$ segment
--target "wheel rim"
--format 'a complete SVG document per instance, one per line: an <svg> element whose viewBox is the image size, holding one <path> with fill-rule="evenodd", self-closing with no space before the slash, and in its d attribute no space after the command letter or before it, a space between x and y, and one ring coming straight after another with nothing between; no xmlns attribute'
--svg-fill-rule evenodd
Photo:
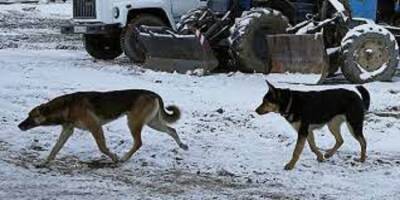
<svg viewBox="0 0 400 200"><path fill-rule="evenodd" d="M371 72L376 70L380 68L389 62L389 51L384 42L380 40L374 40L370 39L365 41L360 45L360 46L354 53L355 59L358 65L367 71Z"/></svg>

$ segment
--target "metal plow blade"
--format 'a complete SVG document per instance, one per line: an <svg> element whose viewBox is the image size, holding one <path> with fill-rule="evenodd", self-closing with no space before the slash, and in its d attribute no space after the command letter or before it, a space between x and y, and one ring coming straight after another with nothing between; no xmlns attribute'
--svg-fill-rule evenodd
<svg viewBox="0 0 400 200"><path fill-rule="evenodd" d="M161 71L185 73L197 69L203 69L206 71L210 71L214 69L218 66L218 61L214 55L212 50L208 43L201 34L195 35L179 35L171 31L171 30L159 27L147 27L140 29L138 36L138 40L144 47L146 51L146 60L143 67Z"/></svg>
<svg viewBox="0 0 400 200"><path fill-rule="evenodd" d="M288 72L292 73L319 74L320 76L318 83L322 83L327 76L329 71L329 57L326 52L322 34L306 34L302 35L286 34L279 35L273 35L267 36L267 42L271 57L272 63L271 73L283 73Z"/></svg>

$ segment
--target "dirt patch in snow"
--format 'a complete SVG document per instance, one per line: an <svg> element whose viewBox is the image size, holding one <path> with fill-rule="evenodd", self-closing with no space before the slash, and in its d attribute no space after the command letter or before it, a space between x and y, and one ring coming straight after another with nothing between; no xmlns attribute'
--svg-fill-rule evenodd
<svg viewBox="0 0 400 200"><path fill-rule="evenodd" d="M82 49L83 47L80 35L69 35L61 34L61 25L70 24L70 19L64 18L38 17L36 12L34 12L36 7L32 5L33 6L22 9L22 11L16 10L12 10L0 12L0 49L11 48L45 49Z"/></svg>

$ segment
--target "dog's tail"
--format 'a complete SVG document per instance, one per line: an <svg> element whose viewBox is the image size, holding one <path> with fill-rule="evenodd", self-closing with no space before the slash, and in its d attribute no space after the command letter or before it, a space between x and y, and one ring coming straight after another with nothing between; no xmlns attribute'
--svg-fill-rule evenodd
<svg viewBox="0 0 400 200"><path fill-rule="evenodd" d="M181 112L179 108L178 107L174 105L169 105L171 106L164 107L164 104L161 98L159 99L160 105L160 113L163 120L168 123L174 123L179 120L181 116ZM167 113L166 110L170 112L171 113Z"/></svg>
<svg viewBox="0 0 400 200"><path fill-rule="evenodd" d="M363 105L364 103L365 110L369 110L370 104L370 95L366 88L362 86L358 86L356 87L357 89L360 93L362 97Z"/></svg>

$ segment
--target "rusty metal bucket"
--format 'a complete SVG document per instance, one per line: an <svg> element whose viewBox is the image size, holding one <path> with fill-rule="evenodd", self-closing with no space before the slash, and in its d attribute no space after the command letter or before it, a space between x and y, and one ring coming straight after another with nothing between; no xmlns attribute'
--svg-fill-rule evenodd
<svg viewBox="0 0 400 200"><path fill-rule="evenodd" d="M271 69L271 73L281 73L290 72L288 73L321 74L320 79L317 83L322 83L324 79L328 76L329 70L329 57L326 51L322 34L318 33L319 34L303 34L301 35L289 34L267 35L267 43L271 59L272 68Z"/></svg>
<svg viewBox="0 0 400 200"><path fill-rule="evenodd" d="M184 73L198 69L203 69L206 71L210 71L214 69L218 66L218 61L214 54L214 53L207 41L201 33L186 35L180 35L167 28L159 27L141 27L137 36L139 41L144 46L146 54L146 59L143 67L161 71Z"/></svg>

